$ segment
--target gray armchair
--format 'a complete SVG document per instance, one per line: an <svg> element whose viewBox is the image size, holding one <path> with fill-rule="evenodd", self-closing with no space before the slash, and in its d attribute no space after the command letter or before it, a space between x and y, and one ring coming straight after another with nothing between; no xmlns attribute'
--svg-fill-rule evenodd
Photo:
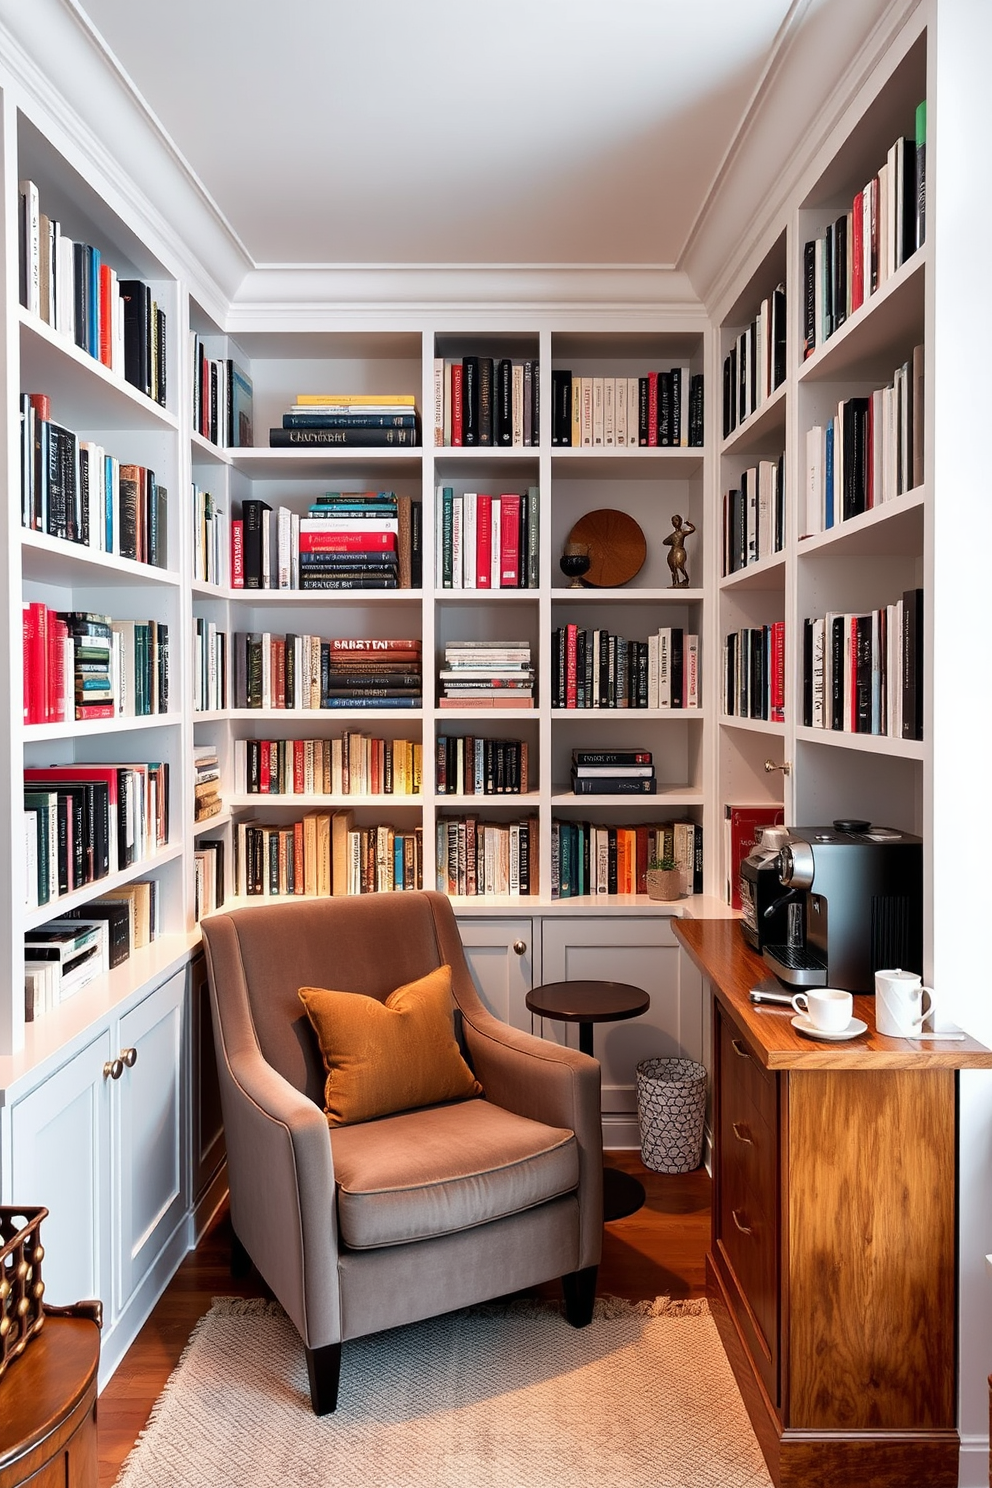
<svg viewBox="0 0 992 1488"><path fill-rule="evenodd" d="M401 893L282 902L213 916L203 922L227 1148L232 1222L238 1240L293 1321L305 1345L313 1410L323 1415L336 1407L342 1342L562 1277L567 1321L581 1327L591 1319L602 1234L602 1152L598 1063L585 1055L508 1027L488 1013L474 989L449 901L440 893ZM450 964L461 1050L484 1089L484 1098L416 1110L329 1130L323 1110L324 1071L317 1042L297 993L302 986L328 987L384 999L396 988Z"/></svg>

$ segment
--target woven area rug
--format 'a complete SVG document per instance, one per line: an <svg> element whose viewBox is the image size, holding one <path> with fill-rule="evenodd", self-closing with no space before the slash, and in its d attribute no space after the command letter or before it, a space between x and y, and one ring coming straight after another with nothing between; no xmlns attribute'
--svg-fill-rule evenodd
<svg viewBox="0 0 992 1488"><path fill-rule="evenodd" d="M599 1303L591 1326L574 1331L553 1307L515 1303L467 1310L344 1344L338 1411L320 1419L310 1412L304 1354L296 1332L277 1305L258 1299L219 1299L198 1326L117 1482L121 1488L344 1488L630 1488L768 1488L770 1481L705 1302Z"/></svg>

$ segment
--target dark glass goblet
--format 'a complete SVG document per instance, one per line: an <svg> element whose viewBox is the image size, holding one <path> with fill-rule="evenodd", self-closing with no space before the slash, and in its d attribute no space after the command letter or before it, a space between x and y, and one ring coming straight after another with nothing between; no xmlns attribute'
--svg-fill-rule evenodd
<svg viewBox="0 0 992 1488"><path fill-rule="evenodd" d="M591 565L591 558L588 545L574 542L567 542L564 547L559 561L559 565L563 573L572 580L569 587L575 589L581 589L585 587L582 581L583 576L587 573Z"/></svg>

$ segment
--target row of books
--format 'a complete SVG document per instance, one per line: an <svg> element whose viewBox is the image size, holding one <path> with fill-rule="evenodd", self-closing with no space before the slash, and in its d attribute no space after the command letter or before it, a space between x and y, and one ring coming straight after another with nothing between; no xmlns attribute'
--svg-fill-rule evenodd
<svg viewBox="0 0 992 1488"><path fill-rule="evenodd" d="M728 716L778 722L784 721L785 655L785 628L783 620L767 625L742 628L727 635L724 644L725 711Z"/></svg>
<svg viewBox="0 0 992 1488"><path fill-rule="evenodd" d="M231 539L228 513L214 496L193 483L191 490L191 502L193 526L193 577L195 581L227 586L230 582Z"/></svg>
<svg viewBox="0 0 992 1488"><path fill-rule="evenodd" d="M192 684L193 712L206 712L226 709L229 705L229 670L227 633L219 629L217 623L201 617L194 617Z"/></svg>
<svg viewBox="0 0 992 1488"><path fill-rule="evenodd" d="M20 404L21 464L21 519L23 527L104 552L161 567L167 566L167 489L158 483L153 471L137 464L123 464L101 446L52 421L50 398L44 394L22 394Z"/></svg>
<svg viewBox="0 0 992 1488"><path fill-rule="evenodd" d="M552 370L552 445L575 447L697 447L703 445L703 377L684 366L635 377L574 376L569 369Z"/></svg>
<svg viewBox="0 0 992 1488"><path fill-rule="evenodd" d="M538 445L540 421L539 386L539 362L535 359L518 360L470 355L459 360L435 358L433 381L434 409L434 443L436 447L462 446L526 447Z"/></svg>
<svg viewBox="0 0 992 1488"><path fill-rule="evenodd" d="M235 790L243 794L318 795L372 795L419 796L422 789L422 747L419 742L373 736L357 731L346 730L340 737L309 739L237 739L234 746Z"/></svg>
<svg viewBox="0 0 992 1488"><path fill-rule="evenodd" d="M701 893L703 882L703 835L701 825L689 819L619 826L555 819L552 823L551 850L551 898L646 893L645 875L649 864L672 858L680 873L682 894Z"/></svg>
<svg viewBox="0 0 992 1488"><path fill-rule="evenodd" d="M437 587L447 589L539 588L539 488L530 486L525 493L502 493L496 496L474 492L456 493L451 486L436 487L435 538L435 570Z"/></svg>
<svg viewBox="0 0 992 1488"><path fill-rule="evenodd" d="M459 735L437 735L435 750L435 790L438 795L478 795L527 794L529 790L529 748L527 740Z"/></svg>
<svg viewBox="0 0 992 1488"><path fill-rule="evenodd" d="M851 209L830 222L818 236L804 243L804 357L808 357L880 288L925 241L926 149L926 101L915 109L915 138L898 138L888 150L885 163L853 199Z"/></svg>
<svg viewBox="0 0 992 1488"><path fill-rule="evenodd" d="M190 337L193 384L191 401L194 430L215 445L226 447L251 447L253 443L253 381L233 358L210 358L202 337L191 331Z"/></svg>
<svg viewBox="0 0 992 1488"><path fill-rule="evenodd" d="M699 636L680 627L662 627L643 641L626 639L603 628L589 630L572 623L558 627L552 634L551 661L551 701L554 708L659 709L697 709L700 705Z"/></svg>
<svg viewBox="0 0 992 1488"><path fill-rule="evenodd" d="M314 499L303 516L282 505L275 512L264 500L253 498L240 502L240 515L231 524L231 583L233 588L321 590L419 588L422 582L422 503L393 492L329 492Z"/></svg>
<svg viewBox="0 0 992 1488"><path fill-rule="evenodd" d="M530 642L526 641L469 641L454 641L445 646L444 665L439 672L440 691L439 706L443 708L471 707L533 708L534 669L531 664Z"/></svg>
<svg viewBox="0 0 992 1488"><path fill-rule="evenodd" d="M912 357L895 370L892 382L868 396L852 397L839 402L836 416L811 427L806 434L806 494L804 534L816 534L893 499L922 484L924 477L924 347L915 346Z"/></svg>
<svg viewBox="0 0 992 1488"><path fill-rule="evenodd" d="M785 543L786 511L784 483L784 455L775 460L760 460L758 465L742 472L739 486L724 493L722 511L722 538L723 572L726 577L783 550Z"/></svg>
<svg viewBox="0 0 992 1488"><path fill-rule="evenodd" d="M270 446L275 447L305 445L359 447L420 446L420 418L416 410L414 394L364 394L298 394L295 403L283 414L281 427L270 430Z"/></svg>
<svg viewBox="0 0 992 1488"><path fill-rule="evenodd" d="M219 754L216 746L211 744L193 745L194 789L194 822L199 822L220 814L223 805L220 794L220 779Z"/></svg>
<svg viewBox="0 0 992 1488"><path fill-rule="evenodd" d="M404 832L390 824L357 827L350 809L332 812L312 811L297 822L277 825L250 820L238 822L234 833L236 893L240 896L333 895L418 889L422 887L422 828L418 826Z"/></svg>
<svg viewBox="0 0 992 1488"><path fill-rule="evenodd" d="M167 843L169 828L169 771L166 763L143 762L132 764L75 764L53 767L31 767L24 770L24 830L27 906L37 907L147 859Z"/></svg>
<svg viewBox="0 0 992 1488"><path fill-rule="evenodd" d="M133 951L151 943L160 933L160 908L159 885L156 880L136 880L42 925L25 934L25 1020L30 1022L52 1011L100 975L127 960Z"/></svg>
<svg viewBox="0 0 992 1488"><path fill-rule="evenodd" d="M598 751L574 749L571 756L571 788L574 795L633 795L656 794L657 787L652 752L645 749Z"/></svg>
<svg viewBox="0 0 992 1488"><path fill-rule="evenodd" d="M234 643L235 707L300 709L389 707L418 708L422 706L421 640L417 639L323 639L313 635L257 633L236 633Z"/></svg>
<svg viewBox="0 0 992 1488"><path fill-rule="evenodd" d="M64 235L59 221L42 212L38 187L32 180L21 180L19 188L20 303L61 335L164 407L166 402L166 314L152 298L150 287L139 279L121 279L98 248Z"/></svg>
<svg viewBox="0 0 992 1488"><path fill-rule="evenodd" d="M225 900L225 843L223 839L207 839L199 837L194 852L194 919L198 924L201 919L223 907Z"/></svg>
<svg viewBox="0 0 992 1488"><path fill-rule="evenodd" d="M436 826L436 885L439 892L470 897L487 896L529 897L539 893L538 873L539 839L538 817L530 816L515 821L488 822L470 814L456 817L439 817Z"/></svg>
<svg viewBox="0 0 992 1488"><path fill-rule="evenodd" d="M866 613L832 613L803 621L803 723L810 727L915 740L923 739L923 589L907 590L899 601Z"/></svg>
<svg viewBox="0 0 992 1488"><path fill-rule="evenodd" d="M723 369L723 438L727 437L766 401L786 378L786 293L784 284L779 284L770 296L762 300L756 317L734 340L724 360Z"/></svg>
<svg viewBox="0 0 992 1488"><path fill-rule="evenodd" d="M78 720L144 716L169 711L169 626L159 621L124 621L88 612L55 612L39 601L22 605L23 683L23 721L29 724L64 722L72 715Z"/></svg>

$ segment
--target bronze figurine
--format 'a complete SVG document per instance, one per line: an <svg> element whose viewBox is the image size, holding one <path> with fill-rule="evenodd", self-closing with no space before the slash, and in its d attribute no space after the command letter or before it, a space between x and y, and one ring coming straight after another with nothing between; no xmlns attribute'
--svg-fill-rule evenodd
<svg viewBox="0 0 992 1488"><path fill-rule="evenodd" d="M672 576L671 587L685 587L690 584L686 568L686 555L685 539L697 530L692 522L684 524L681 515L676 514L671 518L674 531L663 540L665 545L669 547L667 560Z"/></svg>

